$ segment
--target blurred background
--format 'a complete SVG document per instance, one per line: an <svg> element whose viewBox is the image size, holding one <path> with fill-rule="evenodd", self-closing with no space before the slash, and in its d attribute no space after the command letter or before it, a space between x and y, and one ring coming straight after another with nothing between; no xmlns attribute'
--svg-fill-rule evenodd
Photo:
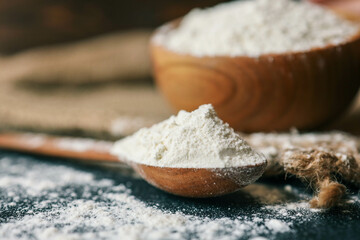
<svg viewBox="0 0 360 240"><path fill-rule="evenodd" d="M155 1L75 0L5 0L0 2L0 80L2 84L0 90L0 129L5 130L18 130L70 135L77 135L104 138L115 138L129 133L144 125L148 125L168 117L172 112L168 106L156 91L151 76L151 71L148 53L148 42L153 29L165 22L182 16L195 7L205 7L215 5L220 0L194 1L189 0Z"/></svg>
<svg viewBox="0 0 360 240"><path fill-rule="evenodd" d="M0 130L16 130L112 139L129 134L143 126L147 126L166 118L174 112L157 91L151 75L151 65L148 53L148 42L151 34L155 28L166 22L182 16L194 7L208 7L224 1L216 0L197 1L187 0L126 1L104 0L2 0L0 4L0 122ZM349 11L355 16L360 15L359 0L324 1L318 0L319 4L324 4L341 11ZM360 114L353 111L351 120L346 119L334 126L345 131L349 121L360 122Z"/></svg>

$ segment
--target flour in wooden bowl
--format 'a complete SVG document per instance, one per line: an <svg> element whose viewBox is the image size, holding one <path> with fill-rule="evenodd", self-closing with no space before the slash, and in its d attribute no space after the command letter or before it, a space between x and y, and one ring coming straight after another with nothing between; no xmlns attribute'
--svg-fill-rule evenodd
<svg viewBox="0 0 360 240"><path fill-rule="evenodd" d="M117 141L111 151L115 155L121 159L152 166L186 168L216 168L235 167L260 165L266 163L266 159L262 154L255 151L227 124L222 121L217 115L211 104L201 106L196 110L192 112L180 111L177 116L173 116L168 119L149 128L143 128L133 135Z"/></svg>
<svg viewBox="0 0 360 240"><path fill-rule="evenodd" d="M336 45L348 41L359 32L359 26L340 17L331 11L305 1L297 2L289 0L248 0L221 4L212 8L204 9L195 9L183 18L179 26L174 29L164 29L163 34L157 34L153 41L173 51L200 57L207 56L257 56L267 54L306 51L331 45Z"/></svg>

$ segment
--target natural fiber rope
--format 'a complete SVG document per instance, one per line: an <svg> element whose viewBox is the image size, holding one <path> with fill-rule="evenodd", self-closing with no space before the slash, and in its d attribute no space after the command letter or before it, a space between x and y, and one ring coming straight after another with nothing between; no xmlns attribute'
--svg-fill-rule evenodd
<svg viewBox="0 0 360 240"><path fill-rule="evenodd" d="M360 146L358 138L347 134L335 132L324 134L300 134L296 133L288 134L250 134L245 137L252 146L267 155L269 163L265 176L273 176L281 174L291 174L308 183L314 191L315 195L310 202L311 206L315 208L329 208L343 203L347 192L346 186L353 186L360 187L360 156L359 152Z"/></svg>

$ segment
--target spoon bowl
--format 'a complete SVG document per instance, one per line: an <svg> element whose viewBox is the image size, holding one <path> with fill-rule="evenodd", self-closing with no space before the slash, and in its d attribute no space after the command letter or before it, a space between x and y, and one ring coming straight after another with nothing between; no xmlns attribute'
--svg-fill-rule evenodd
<svg viewBox="0 0 360 240"><path fill-rule="evenodd" d="M263 173L266 167L266 163L256 165L239 167L223 168L173 168L152 166L134 163L130 163L134 170L148 182L152 185L169 193L176 195L185 197L200 198L220 196L234 192L245 186L250 184L257 180Z"/></svg>

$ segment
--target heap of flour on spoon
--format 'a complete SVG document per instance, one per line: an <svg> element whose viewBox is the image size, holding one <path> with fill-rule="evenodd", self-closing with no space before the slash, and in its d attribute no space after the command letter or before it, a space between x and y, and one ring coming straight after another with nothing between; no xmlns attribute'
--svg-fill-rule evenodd
<svg viewBox="0 0 360 240"><path fill-rule="evenodd" d="M149 128L143 128L133 135L117 141L111 151L113 155L117 155L120 159L147 165L162 167L193 168L219 168L249 166L257 165L266 162L264 155L253 150L228 124L223 122L217 115L211 104L201 106L196 110L192 112L180 111L177 116L173 116L168 119Z"/></svg>

